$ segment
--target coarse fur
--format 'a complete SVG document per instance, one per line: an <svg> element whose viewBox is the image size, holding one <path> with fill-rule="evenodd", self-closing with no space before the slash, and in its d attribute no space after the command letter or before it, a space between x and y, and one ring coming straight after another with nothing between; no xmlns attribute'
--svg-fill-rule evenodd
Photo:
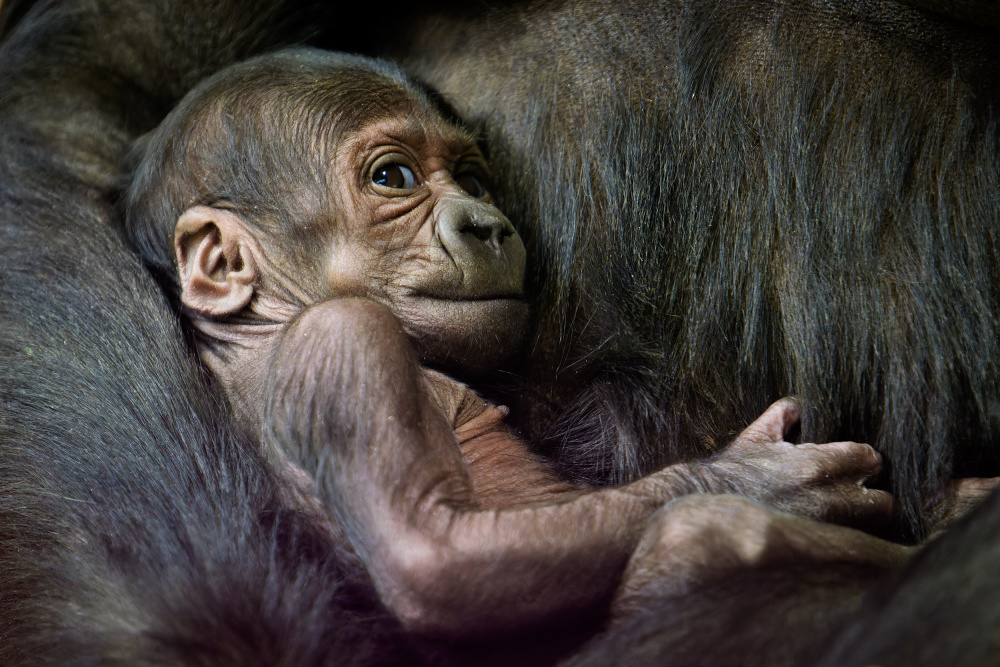
<svg viewBox="0 0 1000 667"><path fill-rule="evenodd" d="M884 665L928 665L947 664L959 667L974 667L996 663L995 647L1000 643L1000 607L996 603L997 587L984 579L983 573L990 572L1000 556L1000 547L995 538L1000 516L1000 495L995 494L950 529L948 537L932 542L903 569L881 583L865 600L864 605L829 645L825 659L812 663L824 667L877 664ZM976 627L974 639L967 634L971 623ZM935 638L929 641L917 639L931 635Z"/></svg>
<svg viewBox="0 0 1000 667"><path fill-rule="evenodd" d="M164 98L179 94L210 69L300 33L281 30L289 16L281 5L232 8L225 15L252 17L274 29L266 39L260 28L227 20L221 33L216 17L220 7L201 5L207 17L169 3L133 7L85 2L58 7L49 2L35 5L0 48L0 151L3 258L0 262L0 408L0 662L6 665L89 664L157 665L407 663L405 641L393 640L399 625L383 610L353 555L339 549L276 499L278 484L253 445L230 426L226 406L210 393L156 284L111 227L120 162L132 138L160 118ZM142 84L156 79L159 93L151 95Z"/></svg>
<svg viewBox="0 0 1000 667"><path fill-rule="evenodd" d="M784 436L799 420L795 402L779 401L709 462L678 462L621 488L595 489L564 483L502 423L507 409L489 405L473 389L417 360L448 361L455 370L490 369L518 347L528 320L523 298L524 248L512 225L491 203L487 167L472 137L444 119L424 95L384 62L308 48L271 53L225 68L185 96L163 122L134 148L136 166L126 197L126 233L153 268L176 273L168 282L195 336L196 350L248 434L258 435L268 461L290 483L284 496L316 515L317 527L358 554L387 608L415 635L468 641L539 629L611 607L619 617L721 576L775 561L868 563L877 569L904 561L908 550L855 531L774 513L746 500L712 496L733 491L802 517L876 526L892 515L891 497L862 484L881 469L880 457L867 445L847 442L791 445Z"/></svg>
<svg viewBox="0 0 1000 667"><path fill-rule="evenodd" d="M953 446L966 473L993 468L995 241L997 200L995 32L973 29L892 3L741 3L705 15L706 4L616 5L614 16L586 3L549 3L504 14L459 7L440 31L401 15L401 32L427 37L389 44L486 133L507 211L523 225L543 298L537 360L528 377L547 379L552 420L534 436L580 476L607 481L628 479L669 458L640 444L646 436L693 431L690 451L718 445L784 389L808 397L811 437L823 440L822 427L872 441L887 455L910 517L950 467ZM154 126L184 91L216 68L327 26L326 43L372 49L386 25L307 5L224 3L27 2L4 0L0 20L0 312L0 659L6 664L392 664L416 664L394 624L354 582L350 560L299 559L320 551L296 516L274 515L274 531L266 529L276 485L208 393L155 286L110 228L119 163L130 140ZM706 664L725 656L821 654L824 631L852 609L860 590L849 580L813 597L808 580L786 576L774 587L741 581L741 599L692 595L647 618L709 624L733 610L740 621L764 598L789 611L713 633L684 632L677 664ZM982 514L899 577L898 590L940 596L922 584L965 571L964 590L981 592L972 602L993 610L992 570L963 569L994 547L995 530L973 530ZM954 659L982 640L977 613L958 613L960 635L938 643L939 626L893 625L884 634L886 645L938 644ZM762 219L763 248L788 254L811 281L785 287L760 260L758 232L738 235L744 215ZM790 637L784 618L801 618L802 610L830 612L817 631ZM801 323L790 327L775 297L796 297ZM603 445L577 455L570 446L596 434L616 433ZM670 198L654 179L663 167L683 196ZM652 645L649 660L665 661L676 645L665 639ZM781 245L763 232L798 230ZM684 236L652 215L666 211ZM590 192L611 192L589 205ZM738 268L729 278L712 268Z"/></svg>
<svg viewBox="0 0 1000 667"><path fill-rule="evenodd" d="M521 226L540 299L538 332L525 383L550 403L551 412L524 410L521 426L568 470L594 482L621 483L664 464L714 451L772 399L791 393L806 405L802 436L812 441L846 438L870 443L883 455L904 532L919 538L926 530L926 505L950 476L997 474L999 253L994 233L1000 214L1000 136L997 124L1000 78L992 64L1000 54L995 32L946 23L909 6L880 3L750 2L733 3L622 3L613 17L591 2L541 4L526 10L498 8L424 18L397 48L405 65L438 89L463 118L481 128L494 156L499 202Z"/></svg>

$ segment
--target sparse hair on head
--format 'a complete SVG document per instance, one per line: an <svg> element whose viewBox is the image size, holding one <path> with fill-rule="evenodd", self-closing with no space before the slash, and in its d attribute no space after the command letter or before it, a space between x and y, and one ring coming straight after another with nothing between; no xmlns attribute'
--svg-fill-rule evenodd
<svg viewBox="0 0 1000 667"><path fill-rule="evenodd" d="M295 48L272 53L231 66L206 79L185 96L157 128L137 141L127 161L132 167L124 201L126 236L174 301L180 296L173 236L177 218L191 206L206 205L232 209L267 238L285 240L285 250L302 254L309 232L331 206L328 173L339 140L369 122L433 106L425 93L396 66L380 60L307 48Z"/></svg>

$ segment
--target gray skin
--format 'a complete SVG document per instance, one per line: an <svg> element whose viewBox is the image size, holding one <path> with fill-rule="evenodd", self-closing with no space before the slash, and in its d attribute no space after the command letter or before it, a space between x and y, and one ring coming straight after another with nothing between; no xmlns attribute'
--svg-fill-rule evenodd
<svg viewBox="0 0 1000 667"><path fill-rule="evenodd" d="M617 608L626 609L645 594L671 595L721 571L790 559L836 559L886 566L905 558L906 549L848 528L817 522L876 523L890 517L893 503L886 493L865 488L862 480L879 472L882 460L869 446L851 442L791 445L784 437L800 418L797 405L787 398L774 405L713 460L675 464L627 486L597 490L561 483L543 461L524 452L520 475L465 461L456 439L449 395L462 395L465 387L423 364L477 370L494 367L519 345L528 317L522 297L525 247L479 183L486 165L470 138L430 111L371 123L339 145L328 181L341 208L330 216L331 228L317 231L318 271L288 265L290 256L229 210L195 205L178 218L174 238L183 302L193 313L192 324L216 342L199 352L243 417L261 425L264 447L293 490L289 496L360 554L383 602L410 629L430 636L466 638L513 631L606 603L619 590ZM472 491L484 484L512 488L503 507L489 507ZM670 504L685 495L726 493L737 489L751 499L698 495ZM274 323L248 327L234 314Z"/></svg>

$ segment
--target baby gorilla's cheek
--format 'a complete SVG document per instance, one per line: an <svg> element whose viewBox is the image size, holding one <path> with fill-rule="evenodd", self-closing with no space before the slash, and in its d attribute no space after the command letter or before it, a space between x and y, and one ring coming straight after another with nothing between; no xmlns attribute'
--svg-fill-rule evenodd
<svg viewBox="0 0 1000 667"><path fill-rule="evenodd" d="M465 294L463 283L463 273L440 246L416 246L387 257L380 270L387 291L394 299L419 296L443 299L463 298Z"/></svg>

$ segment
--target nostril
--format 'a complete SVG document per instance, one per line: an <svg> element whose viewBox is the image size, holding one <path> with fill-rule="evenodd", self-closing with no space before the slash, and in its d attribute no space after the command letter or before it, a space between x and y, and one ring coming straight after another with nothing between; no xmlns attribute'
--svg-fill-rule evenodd
<svg viewBox="0 0 1000 667"><path fill-rule="evenodd" d="M481 224L474 221L469 221L460 228L460 233L466 233L471 234L480 241L484 242L489 240L493 237L495 230L493 225L485 224Z"/></svg>

